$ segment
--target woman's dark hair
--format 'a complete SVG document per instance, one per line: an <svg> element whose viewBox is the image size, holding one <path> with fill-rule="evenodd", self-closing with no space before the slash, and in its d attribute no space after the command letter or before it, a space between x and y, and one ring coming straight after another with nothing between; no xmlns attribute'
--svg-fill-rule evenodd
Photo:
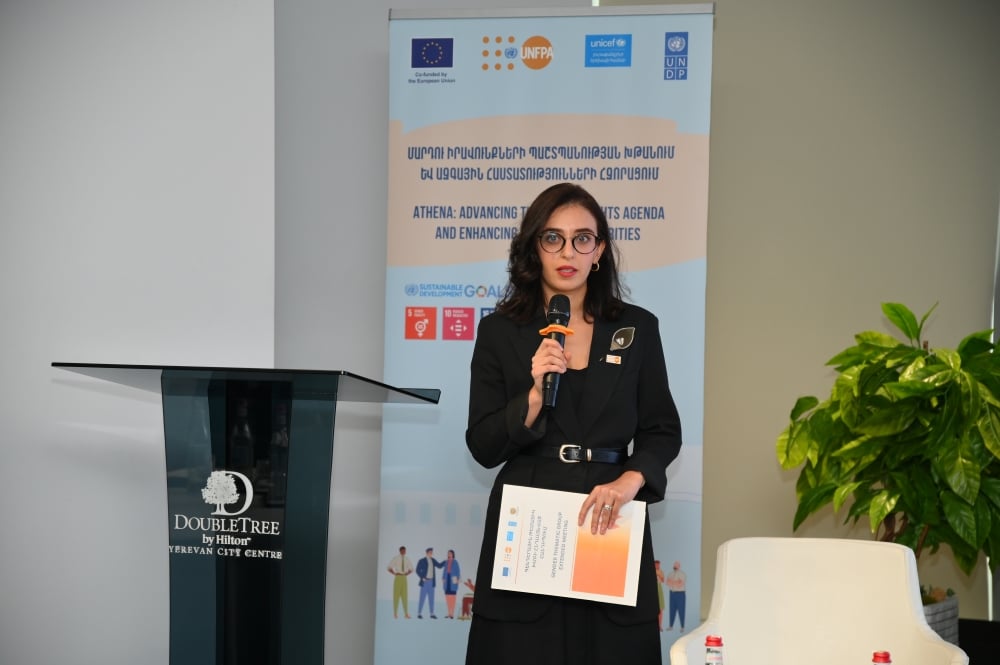
<svg viewBox="0 0 1000 665"><path fill-rule="evenodd" d="M552 186L540 193L530 205L510 246L508 266L509 280L504 293L497 306L497 311L523 324L546 311L541 280L542 267L539 259L538 236L555 210L568 205L578 205L589 211L597 222L597 235L606 245L600 261L600 269L589 274L583 312L590 319L616 320L624 309L623 298L626 290L620 280L618 269L618 250L611 236L607 219L601 207L591 194L582 187L571 183L561 183Z"/></svg>

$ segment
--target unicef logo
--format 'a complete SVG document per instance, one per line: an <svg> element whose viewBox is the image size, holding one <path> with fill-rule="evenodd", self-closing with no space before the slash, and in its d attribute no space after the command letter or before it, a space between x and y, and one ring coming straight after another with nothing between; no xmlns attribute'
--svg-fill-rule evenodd
<svg viewBox="0 0 1000 665"><path fill-rule="evenodd" d="M204 502L216 506L216 510L212 512L213 515L234 516L242 514L250 507L253 497L253 488L251 480L245 475L236 471L220 470L213 471L207 480L206 485L201 491ZM235 512L228 512L224 506L237 503L239 499L239 494L236 483L237 479L243 486L243 493L244 497L242 506Z"/></svg>
<svg viewBox="0 0 1000 665"><path fill-rule="evenodd" d="M682 36L676 35L669 38L667 42L667 48L672 52L682 52L686 47L686 39Z"/></svg>
<svg viewBox="0 0 1000 665"><path fill-rule="evenodd" d="M615 40L615 46L619 48L625 48L627 45L627 40L624 38L620 37Z"/></svg>
<svg viewBox="0 0 1000 665"><path fill-rule="evenodd" d="M411 297L415 296L419 293L419 289L418 285L414 284L407 284L404 288L405 294Z"/></svg>

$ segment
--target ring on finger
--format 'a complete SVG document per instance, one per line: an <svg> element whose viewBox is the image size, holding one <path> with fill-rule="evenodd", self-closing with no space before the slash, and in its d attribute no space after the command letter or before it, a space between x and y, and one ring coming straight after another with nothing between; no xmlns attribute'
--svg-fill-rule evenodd
<svg viewBox="0 0 1000 665"><path fill-rule="evenodd" d="M605 503L602 507L603 512L604 511L611 511L614 509L613 508L612 504Z"/></svg>

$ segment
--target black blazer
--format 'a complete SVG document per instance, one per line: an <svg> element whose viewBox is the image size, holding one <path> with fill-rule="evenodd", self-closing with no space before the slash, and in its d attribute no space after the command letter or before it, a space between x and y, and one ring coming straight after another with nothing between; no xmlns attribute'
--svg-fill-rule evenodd
<svg viewBox="0 0 1000 665"><path fill-rule="evenodd" d="M541 340L538 331L546 325L544 315L527 324L518 324L497 313L481 319L471 365L470 403L466 443L474 458L488 469L504 463L491 491L476 581L474 612L496 620L531 621L539 618L552 603L553 597L491 589L491 581L502 485L512 484L587 493L596 485L616 480L625 469L641 471L646 481L636 498L651 503L663 499L666 487L665 467L679 454L681 435L679 417L669 389L658 322L653 313L629 304L617 322L596 320L583 395L568 395L569 386L563 381L555 407L540 417L531 430L523 425L527 412L527 394L532 385L531 360ZM655 620L659 607L651 542L647 520L636 608L602 603L609 616L622 624ZM572 464L529 454L534 446L570 443L589 448L623 448L633 443L630 457L624 464L586 463Z"/></svg>

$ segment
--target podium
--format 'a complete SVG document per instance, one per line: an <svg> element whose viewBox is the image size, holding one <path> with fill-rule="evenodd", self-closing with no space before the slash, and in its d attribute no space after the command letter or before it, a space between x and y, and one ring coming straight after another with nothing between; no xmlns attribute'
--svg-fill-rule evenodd
<svg viewBox="0 0 1000 665"><path fill-rule="evenodd" d="M344 371L97 364L54 362L53 367L162 394L168 506L171 665L322 665L324 657L326 575L331 473L337 403L341 401L374 403L437 404L440 390L398 388Z"/></svg>

